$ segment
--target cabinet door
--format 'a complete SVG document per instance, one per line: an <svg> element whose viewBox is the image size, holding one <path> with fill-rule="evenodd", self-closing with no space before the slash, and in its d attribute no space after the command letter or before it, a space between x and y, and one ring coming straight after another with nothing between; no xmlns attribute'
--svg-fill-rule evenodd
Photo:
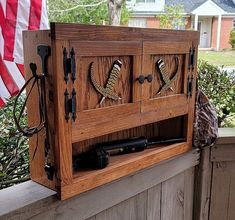
<svg viewBox="0 0 235 220"><path fill-rule="evenodd" d="M142 84L142 96L141 111L145 116L143 120L148 122L167 119L187 114L189 107L189 99L187 94L188 84L188 78L190 74L188 68L189 54L192 43L190 42L164 42L156 41L152 42L148 41L143 41L143 59L142 72L144 76L152 75L152 82L146 82Z"/></svg>
<svg viewBox="0 0 235 220"><path fill-rule="evenodd" d="M140 113L140 101L141 89L135 80L140 70L141 64L141 42L135 41L131 42L127 41L70 41L70 49L73 48L76 55L76 80L73 86L76 91L76 106L77 118L72 127L72 143L86 139L103 135L136 126L139 124L138 114ZM114 100L111 98L105 98L100 105L103 96L94 85L95 84L101 87L103 92L107 87L107 83L111 76L110 74L116 60L121 62L121 66L120 71L117 77L112 78L113 82L111 88L110 93L119 95L120 100ZM93 77L93 81L92 83L91 77Z"/></svg>

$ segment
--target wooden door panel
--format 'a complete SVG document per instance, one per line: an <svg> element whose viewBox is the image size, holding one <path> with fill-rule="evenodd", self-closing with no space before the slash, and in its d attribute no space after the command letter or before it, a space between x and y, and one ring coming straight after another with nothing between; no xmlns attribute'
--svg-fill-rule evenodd
<svg viewBox="0 0 235 220"><path fill-rule="evenodd" d="M151 74L153 79L151 83L147 83L147 82L142 85L142 97L141 112L145 112L156 111L156 106L160 105L167 106L169 101L173 99L170 97L175 97L174 102L176 103L181 101L176 99L177 95L182 98L186 108L188 108L187 92L188 64L188 55L190 50L191 42L180 43L178 42L143 42L143 49L144 52L143 57L143 64L142 71L145 76ZM163 61L162 65L165 70L161 69L158 64L161 60ZM167 82L166 78L171 81L168 87L166 86ZM181 108L184 112L186 111Z"/></svg>
<svg viewBox="0 0 235 220"><path fill-rule="evenodd" d="M106 57L102 56L100 57L97 56L93 57L79 57L77 64L78 79L77 86L77 112L100 108L128 103L133 103L132 96L132 85L131 81L132 75L131 68L133 60L133 57L127 56L120 56ZM96 90L90 79L90 69L91 63L93 63L94 77L96 81L100 86L105 87L107 81L109 77L110 71L112 67L115 60L121 60L122 64L121 70L116 82L114 85L113 92L117 94L121 99L116 101L109 98L106 98L101 105L99 104L103 96Z"/></svg>
<svg viewBox="0 0 235 220"><path fill-rule="evenodd" d="M136 126L136 122L131 122L127 116L131 112L140 114L140 105L141 87L134 81L141 70L141 57L142 43L133 41L133 42L112 41L108 42L97 41L72 41L70 44L70 49L73 48L76 55L76 80L73 86L76 91L76 106L77 118L75 122L73 122L73 141L76 141L86 137L87 139L88 132L93 133L91 136L101 135L110 132L120 130L126 128L127 122L121 123L117 120L127 120L129 124L127 127ZM93 71L93 78L99 86L105 89L112 69L115 61L120 60L122 64L120 71L112 89L111 92L117 94L120 99L116 100L106 97L100 105L103 96L95 87L91 79L91 64ZM94 126L99 126L99 131L94 131ZM89 129L83 132L80 128L86 128ZM96 125L98 120L100 126ZM111 123L106 123L108 119ZM122 109L121 112L117 109ZM123 114L120 117L120 112Z"/></svg>
<svg viewBox="0 0 235 220"><path fill-rule="evenodd" d="M178 94L182 94L184 89L183 84L184 86L184 63L185 59L184 55L177 54L175 55L160 55L156 54L158 55L149 55L152 57L146 56L145 58L147 63L147 59L151 60L152 67L153 79L152 83L150 87L150 91L149 97L150 99L157 98L164 96L166 96ZM167 74L169 78L173 78L174 76L174 72L178 65L178 69L177 75L175 80L173 80L171 84L169 89L163 92L161 92L161 88L163 87L165 83L162 78L161 74L156 64L158 60L160 60L161 58L164 62L166 66ZM178 58L178 63L177 65L176 61Z"/></svg>

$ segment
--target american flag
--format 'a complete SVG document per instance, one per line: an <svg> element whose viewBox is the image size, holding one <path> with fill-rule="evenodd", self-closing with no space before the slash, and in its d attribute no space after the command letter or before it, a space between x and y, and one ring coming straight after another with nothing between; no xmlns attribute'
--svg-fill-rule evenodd
<svg viewBox="0 0 235 220"><path fill-rule="evenodd" d="M46 0L0 0L0 107L3 106L10 97L16 95L25 82L24 79L23 54L22 35L22 31L24 30L49 29L48 20L46 9Z"/></svg>

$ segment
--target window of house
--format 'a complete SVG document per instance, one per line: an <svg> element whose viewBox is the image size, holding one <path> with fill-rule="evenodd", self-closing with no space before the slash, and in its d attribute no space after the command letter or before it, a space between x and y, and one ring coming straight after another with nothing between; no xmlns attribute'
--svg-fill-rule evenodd
<svg viewBox="0 0 235 220"><path fill-rule="evenodd" d="M147 19L145 18L130 18L128 22L128 26L131 27L141 27L146 28L147 26Z"/></svg>
<svg viewBox="0 0 235 220"><path fill-rule="evenodd" d="M173 20L172 22L174 29L181 30L185 30L186 20L187 19L183 17L183 19L182 17L180 22Z"/></svg>
<svg viewBox="0 0 235 220"><path fill-rule="evenodd" d="M235 18L233 18L233 30L235 30Z"/></svg>

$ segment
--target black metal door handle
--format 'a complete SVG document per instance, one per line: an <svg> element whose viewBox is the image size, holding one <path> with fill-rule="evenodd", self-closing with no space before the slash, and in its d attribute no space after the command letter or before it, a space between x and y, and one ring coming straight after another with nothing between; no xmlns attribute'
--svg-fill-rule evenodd
<svg viewBox="0 0 235 220"><path fill-rule="evenodd" d="M153 79L153 78L151 74L148 74L148 76L144 78L147 79L148 82L151 83Z"/></svg>
<svg viewBox="0 0 235 220"><path fill-rule="evenodd" d="M152 82L153 77L151 76L153 75L149 74L145 77L144 75L138 75L140 76L136 79L138 80L140 84L143 84L146 79L149 83Z"/></svg>
<svg viewBox="0 0 235 220"><path fill-rule="evenodd" d="M138 80L140 84L143 84L145 79L144 75L138 75L140 76L136 79Z"/></svg>

